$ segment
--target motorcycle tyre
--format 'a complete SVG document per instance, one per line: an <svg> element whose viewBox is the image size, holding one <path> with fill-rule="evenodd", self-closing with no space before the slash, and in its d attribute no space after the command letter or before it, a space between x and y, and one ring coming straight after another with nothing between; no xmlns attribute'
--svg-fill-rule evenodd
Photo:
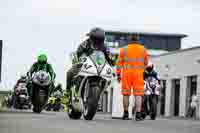
<svg viewBox="0 0 200 133"><path fill-rule="evenodd" d="M94 86L90 88L89 91L89 96L86 103L84 103L84 113L83 115L85 120L92 120L96 113L98 105L98 101L100 97L100 88L98 86ZM86 114L85 112L86 110Z"/></svg>
<svg viewBox="0 0 200 133"><path fill-rule="evenodd" d="M42 106L40 105L34 105L33 110L34 113L41 113L42 111Z"/></svg>
<svg viewBox="0 0 200 133"><path fill-rule="evenodd" d="M152 108L150 116L151 120L155 120L157 115L157 103L156 96L152 97L152 103L151 107L152 105L151 110Z"/></svg>

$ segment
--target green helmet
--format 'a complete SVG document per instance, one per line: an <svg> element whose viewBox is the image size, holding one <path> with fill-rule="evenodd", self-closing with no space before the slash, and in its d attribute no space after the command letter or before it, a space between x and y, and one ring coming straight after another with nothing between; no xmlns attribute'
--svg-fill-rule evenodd
<svg viewBox="0 0 200 133"><path fill-rule="evenodd" d="M42 54L38 56L37 61L40 63L46 63L47 61L47 56L44 54Z"/></svg>

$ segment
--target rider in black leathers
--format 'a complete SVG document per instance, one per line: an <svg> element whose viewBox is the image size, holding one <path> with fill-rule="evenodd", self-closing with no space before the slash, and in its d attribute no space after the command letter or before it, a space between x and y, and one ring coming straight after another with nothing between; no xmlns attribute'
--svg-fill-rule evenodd
<svg viewBox="0 0 200 133"><path fill-rule="evenodd" d="M86 54L88 56L95 50L97 49L102 51L104 54L106 59L110 65L113 65L113 63L111 59L109 58L109 54L104 44L105 36L105 31L103 29L99 28L94 28L86 35L89 36L89 39L80 44L76 52L77 59L79 60L79 58L83 55L81 54ZM71 69L67 72L67 81L66 85L67 92L70 92L71 81L75 75L77 75L80 70L82 64L77 63L79 64L73 64Z"/></svg>
<svg viewBox="0 0 200 133"><path fill-rule="evenodd" d="M146 69L145 68L144 75L144 79L145 81L148 77L152 77L155 78L158 82L160 85L160 76L159 78L158 74L154 69L154 64L151 62L149 62ZM143 104L143 118L147 117L146 116L146 115L150 115L148 114L151 112L147 111L148 105L147 104L147 100L145 96L144 97L143 101L144 99Z"/></svg>
<svg viewBox="0 0 200 133"><path fill-rule="evenodd" d="M148 77L152 77L156 79L156 81L157 79L160 85L160 79L157 72L154 70L154 65L150 62L144 72L144 80L148 78Z"/></svg>

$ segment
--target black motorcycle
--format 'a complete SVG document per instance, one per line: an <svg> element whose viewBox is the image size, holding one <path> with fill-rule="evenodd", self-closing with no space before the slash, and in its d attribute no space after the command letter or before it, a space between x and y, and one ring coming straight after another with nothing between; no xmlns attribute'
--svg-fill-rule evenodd
<svg viewBox="0 0 200 133"><path fill-rule="evenodd" d="M157 108L158 100L160 93L160 86L158 82L158 81L153 78L148 78L145 82L145 88L144 103L144 112L146 113L143 113L143 119L144 117L145 119L146 115L150 115L151 120L155 120L157 115Z"/></svg>
<svg viewBox="0 0 200 133"><path fill-rule="evenodd" d="M32 100L33 108L33 112L40 113L42 111L46 104L47 103L50 91L50 86L51 88L52 83L49 73L45 72L47 71L39 71L33 74L32 79Z"/></svg>

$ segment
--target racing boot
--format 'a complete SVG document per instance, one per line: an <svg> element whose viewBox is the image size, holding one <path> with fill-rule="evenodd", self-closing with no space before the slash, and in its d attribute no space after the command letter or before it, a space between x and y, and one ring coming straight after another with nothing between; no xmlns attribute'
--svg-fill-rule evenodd
<svg viewBox="0 0 200 133"><path fill-rule="evenodd" d="M55 86L53 81L49 88L49 90L50 90L48 95L50 96L54 93L55 89Z"/></svg>
<svg viewBox="0 0 200 133"><path fill-rule="evenodd" d="M142 113L140 112L136 112L135 120L137 121L141 121L145 119L142 117Z"/></svg>
<svg viewBox="0 0 200 133"><path fill-rule="evenodd" d="M26 84L28 85L26 85L29 98L30 101L32 101L32 85L29 81L29 83Z"/></svg>
<svg viewBox="0 0 200 133"><path fill-rule="evenodd" d="M67 98L66 102L67 112L68 112L71 104L70 100L71 102L71 96L70 98L71 94L71 90L70 89L66 89L66 100Z"/></svg>
<svg viewBox="0 0 200 133"><path fill-rule="evenodd" d="M145 119L147 115L146 112L141 112L141 116L144 120Z"/></svg>

